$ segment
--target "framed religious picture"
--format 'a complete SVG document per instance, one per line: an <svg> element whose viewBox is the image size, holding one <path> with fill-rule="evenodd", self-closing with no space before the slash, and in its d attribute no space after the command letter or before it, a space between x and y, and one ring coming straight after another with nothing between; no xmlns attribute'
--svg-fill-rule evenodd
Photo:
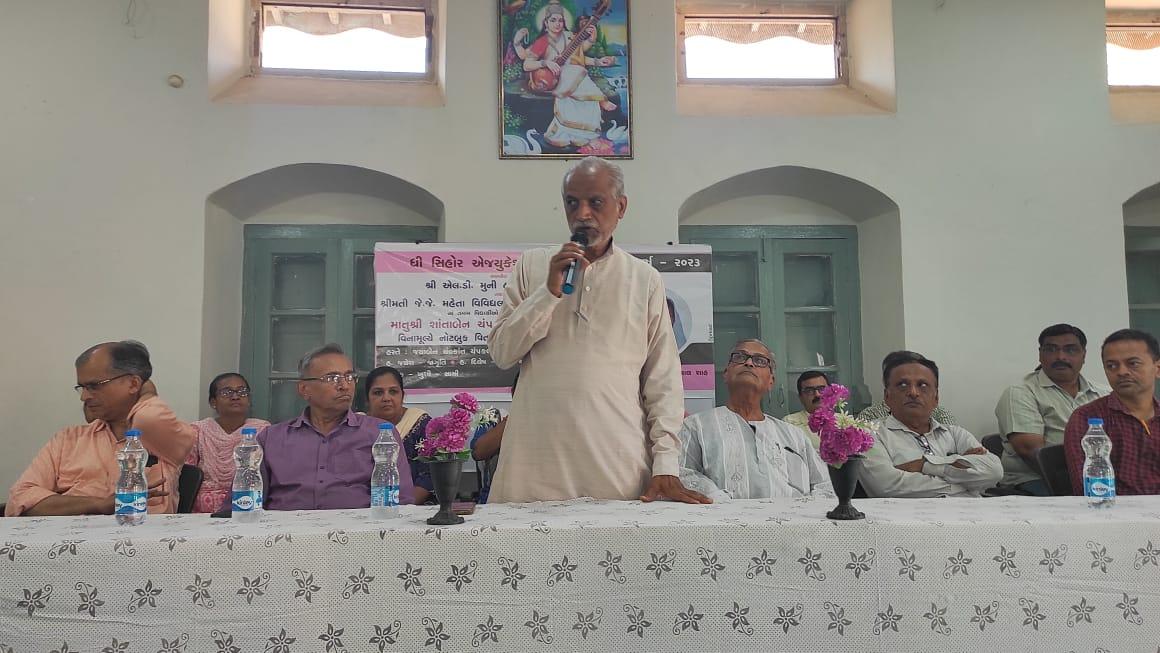
<svg viewBox="0 0 1160 653"><path fill-rule="evenodd" d="M632 143L629 20L628 0L496 0L499 5L500 109L500 159L571 158L595 155L607 158L633 158Z"/></svg>

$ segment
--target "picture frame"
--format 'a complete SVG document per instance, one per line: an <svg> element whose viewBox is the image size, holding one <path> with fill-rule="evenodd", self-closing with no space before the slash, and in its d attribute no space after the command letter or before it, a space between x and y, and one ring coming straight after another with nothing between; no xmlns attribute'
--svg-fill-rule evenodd
<svg viewBox="0 0 1160 653"><path fill-rule="evenodd" d="M579 158L592 155L610 159L633 159L633 137L629 0L498 0L499 159Z"/></svg>

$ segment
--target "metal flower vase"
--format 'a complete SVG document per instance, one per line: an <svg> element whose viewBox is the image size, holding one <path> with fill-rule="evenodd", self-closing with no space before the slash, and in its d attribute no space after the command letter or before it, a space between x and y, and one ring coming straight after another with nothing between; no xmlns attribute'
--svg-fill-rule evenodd
<svg viewBox="0 0 1160 653"><path fill-rule="evenodd" d="M457 458L442 460L432 460L429 464L435 493L439 506L438 512L426 521L428 525L444 526L464 523L464 518L452 511L453 502L457 496L463 467L463 461Z"/></svg>
<svg viewBox="0 0 1160 653"><path fill-rule="evenodd" d="M853 507L851 500L857 487L861 469L863 465L864 457L860 455L849 456L846 462L839 467L830 467L830 477L839 502L838 506L826 514L827 518L833 520L855 520L865 518L865 514Z"/></svg>

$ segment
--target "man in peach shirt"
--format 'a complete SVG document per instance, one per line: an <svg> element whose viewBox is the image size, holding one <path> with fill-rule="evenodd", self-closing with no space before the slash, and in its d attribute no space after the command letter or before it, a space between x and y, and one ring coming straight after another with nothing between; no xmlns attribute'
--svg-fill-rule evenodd
<svg viewBox="0 0 1160 653"><path fill-rule="evenodd" d="M158 397L149 381L152 370L146 346L133 340L98 344L82 353L76 361L77 385L87 418L95 418L88 425L68 427L58 432L41 450L10 490L5 516L113 514L115 488L119 473L115 452L123 445L127 429L136 428L142 432L141 443L157 462L147 469L146 478L149 488L148 513L174 513L178 502L177 483L181 467L196 438L193 428L178 420L168 406Z"/></svg>

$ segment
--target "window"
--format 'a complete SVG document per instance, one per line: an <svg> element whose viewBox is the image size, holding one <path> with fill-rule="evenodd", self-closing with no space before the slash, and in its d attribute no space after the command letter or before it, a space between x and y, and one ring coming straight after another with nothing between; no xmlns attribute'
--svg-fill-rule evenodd
<svg viewBox="0 0 1160 653"><path fill-rule="evenodd" d="M763 11L748 7L748 13L731 13L727 6L689 5L679 17L681 28L681 51L680 66L681 82L753 84L820 85L846 84L845 18L844 3L779 4Z"/></svg>
<svg viewBox="0 0 1160 653"><path fill-rule="evenodd" d="M338 342L352 359L361 378L374 368L375 306L373 251L375 242L436 240L437 233L434 227L318 226L247 225L244 232L245 246L243 333L241 351L241 371L251 383L253 414L277 423L297 415L305 405L297 394L297 363L306 352L328 342ZM361 387L354 406L361 408Z"/></svg>
<svg viewBox="0 0 1160 653"><path fill-rule="evenodd" d="M1109 14L1106 29L1106 38L1108 81L1109 86L1128 87L1154 86L1160 88L1160 12L1122 12Z"/></svg>
<svg viewBox="0 0 1160 653"><path fill-rule="evenodd" d="M432 70L432 14L427 0L409 0L338 2L309 2L253 0L255 9L255 56L252 73L376 79L430 79Z"/></svg>
<svg viewBox="0 0 1160 653"><path fill-rule="evenodd" d="M820 370L852 390L851 407L858 408L868 403L861 371L861 341L857 250L857 230L853 227L778 227L690 226L681 228L681 242L712 245L713 251L714 361L717 368L717 405L724 405L729 393L721 376L732 344L743 338L759 338L772 348L777 362L775 386L771 396L762 401L766 412L779 417L802 409L796 393L796 378L807 370Z"/></svg>

